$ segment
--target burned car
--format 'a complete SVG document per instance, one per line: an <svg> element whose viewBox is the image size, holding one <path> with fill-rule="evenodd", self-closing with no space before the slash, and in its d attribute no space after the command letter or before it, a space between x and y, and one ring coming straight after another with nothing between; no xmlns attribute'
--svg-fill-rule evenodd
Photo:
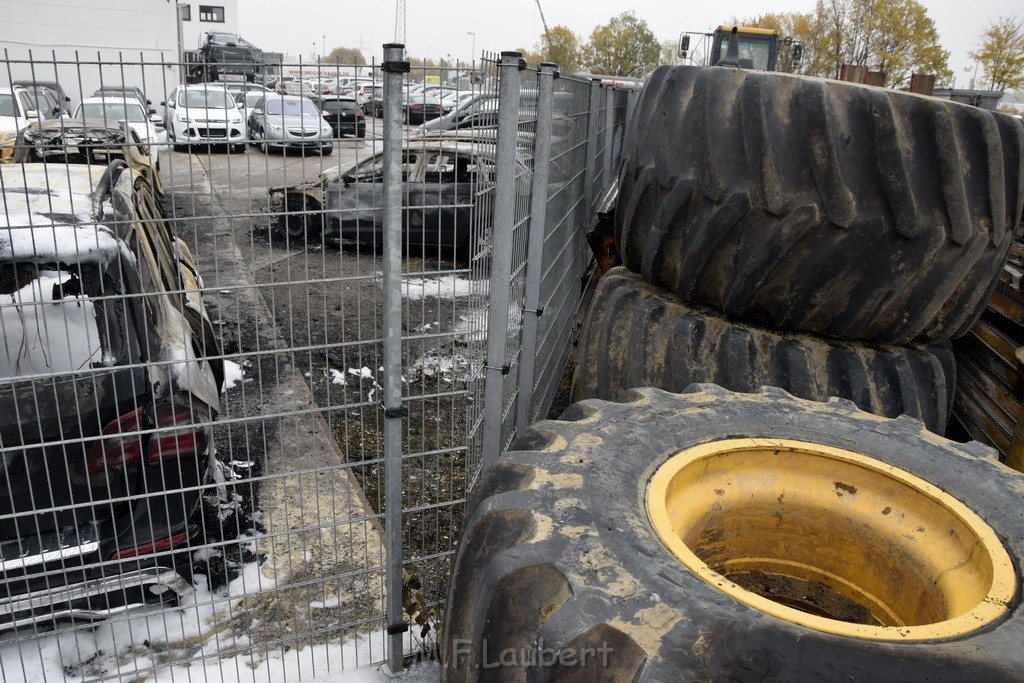
<svg viewBox="0 0 1024 683"><path fill-rule="evenodd" d="M33 164L0 166L6 225L0 233L0 317L4 342L0 371L0 630L40 628L64 621L93 621L154 602L173 600L191 592L191 559L186 547L199 531L195 514L203 488L217 470L210 428L220 406L223 366L200 291L197 271L186 244L174 235L158 204L159 182L147 158L128 147L127 162L118 159L108 166Z"/></svg>
<svg viewBox="0 0 1024 683"><path fill-rule="evenodd" d="M34 123L19 132L14 148L13 163L31 163L55 160L62 163L93 163L106 164L115 159L124 159L124 148L126 144L131 144L144 154L159 168L159 144L145 143L132 126L124 125L120 128L114 123L100 118L77 118L73 119L55 119Z"/></svg>
<svg viewBox="0 0 1024 683"><path fill-rule="evenodd" d="M460 138L432 138L407 140L402 149L403 244L410 250L459 256L465 258L477 256L486 248L490 232L493 198L480 190L494 183L495 144ZM376 247L383 244L383 155L383 151L345 170L330 169L314 180L295 186L270 189L270 210L277 215L278 229L291 241L301 243L322 241ZM516 185L524 193L528 188L522 178L526 171L525 160L519 159Z"/></svg>

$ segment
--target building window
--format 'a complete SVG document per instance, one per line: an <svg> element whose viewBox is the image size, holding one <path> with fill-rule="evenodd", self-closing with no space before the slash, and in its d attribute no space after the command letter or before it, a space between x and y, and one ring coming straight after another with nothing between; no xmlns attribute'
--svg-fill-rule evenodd
<svg viewBox="0 0 1024 683"><path fill-rule="evenodd" d="M182 5L178 5L180 16L182 21L191 21L191 6L186 4Z"/></svg>
<svg viewBox="0 0 1024 683"><path fill-rule="evenodd" d="M224 7L220 6L209 6L199 5L199 13L200 21L205 22L213 22L224 23Z"/></svg>

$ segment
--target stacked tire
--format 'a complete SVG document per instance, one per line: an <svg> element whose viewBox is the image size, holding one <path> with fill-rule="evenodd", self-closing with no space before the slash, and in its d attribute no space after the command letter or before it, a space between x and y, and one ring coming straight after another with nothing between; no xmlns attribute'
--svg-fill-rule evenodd
<svg viewBox="0 0 1024 683"><path fill-rule="evenodd" d="M537 423L482 475L472 493L450 584L441 648L444 680L965 680L1022 680L1024 668L1020 567L1024 565L1023 475L1001 465L991 448L941 439L951 404L956 372L948 343L973 325L996 283L1024 202L1024 127L1017 119L936 99L840 82L724 68L662 67L653 74L638 102L625 143L615 218L615 243L624 266L603 275L579 337L572 404L557 421Z"/></svg>
<svg viewBox="0 0 1024 683"><path fill-rule="evenodd" d="M640 97L624 146L615 219L615 242L625 269L600 284L581 334L572 398L616 399L631 388L645 385L679 392L690 382L715 382L733 391L756 391L760 385L777 386L806 399L848 398L865 410L890 418L904 413L923 420L931 431L944 432L956 378L948 341L965 333L977 319L997 282L1024 203L1024 130L1019 119L944 100L837 81L725 68L663 67L655 71Z"/></svg>

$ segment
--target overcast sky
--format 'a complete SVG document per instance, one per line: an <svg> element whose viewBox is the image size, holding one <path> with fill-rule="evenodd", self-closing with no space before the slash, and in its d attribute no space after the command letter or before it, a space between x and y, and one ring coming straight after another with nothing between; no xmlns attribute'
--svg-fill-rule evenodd
<svg viewBox="0 0 1024 683"><path fill-rule="evenodd" d="M304 61L324 43L328 52L334 47L359 47L368 60L382 57L381 45L395 38L395 1L387 0L352 3L335 0L239 0L239 34L264 49L302 56ZM474 38L466 32L474 32L476 53L535 47L543 30L536 0L434 0L407 0L406 44L410 57L472 59ZM548 26L565 25L585 41L594 27L629 9L646 22L660 40L677 40L681 30L701 31L728 21L733 17L746 18L767 11L812 11L815 0L713 0L699 3L682 0L632 0L628 2L605 0L540 0ZM967 53L975 48L984 26L996 16L1024 12L1021 0L923 0L935 22L944 48L951 52L950 63L958 87L968 87L974 65Z"/></svg>

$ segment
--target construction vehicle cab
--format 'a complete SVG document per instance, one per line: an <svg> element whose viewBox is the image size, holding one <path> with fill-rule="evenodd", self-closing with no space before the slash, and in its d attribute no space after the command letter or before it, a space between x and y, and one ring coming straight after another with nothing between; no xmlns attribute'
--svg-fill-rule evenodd
<svg viewBox="0 0 1024 683"><path fill-rule="evenodd" d="M767 71L779 71L778 59L781 45L791 46L791 66L798 66L802 57L802 45L791 38L783 38L776 29L735 26L731 27L719 26L712 34L698 34L705 48L707 39L711 37L711 46L709 51L705 51L706 58L705 65L718 65L726 56L734 35L738 49L738 67L748 69ZM680 37L679 54L687 58L690 48L690 34L685 33Z"/></svg>
<svg viewBox="0 0 1024 683"><path fill-rule="evenodd" d="M739 66L743 68L767 71L776 71L780 37L776 30L748 27L736 27L735 34L732 27L719 26L713 34L710 62L713 66L718 64L728 51L730 42L735 35L738 44Z"/></svg>

